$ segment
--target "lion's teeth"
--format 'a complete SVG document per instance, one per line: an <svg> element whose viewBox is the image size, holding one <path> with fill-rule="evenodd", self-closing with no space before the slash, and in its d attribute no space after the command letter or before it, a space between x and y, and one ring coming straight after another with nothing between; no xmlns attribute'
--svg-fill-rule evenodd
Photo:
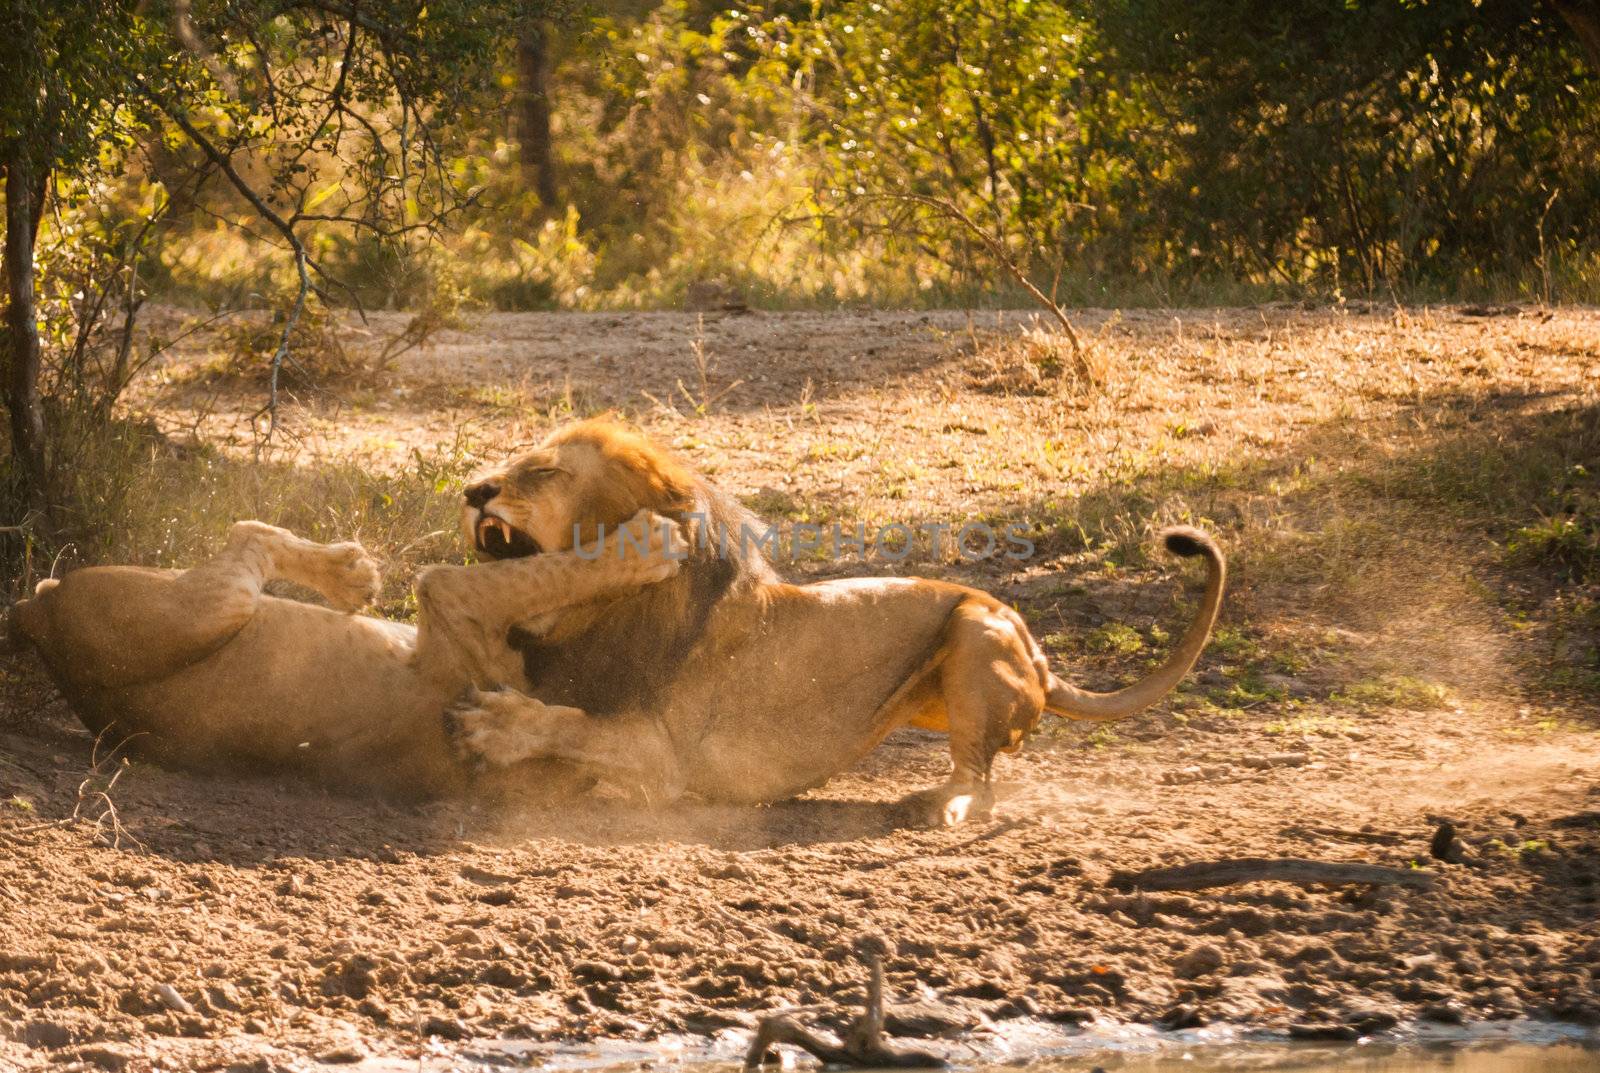
<svg viewBox="0 0 1600 1073"><path fill-rule="evenodd" d="M496 518L495 520L503 538L508 545L512 542L513 531L511 526L502 519Z"/></svg>

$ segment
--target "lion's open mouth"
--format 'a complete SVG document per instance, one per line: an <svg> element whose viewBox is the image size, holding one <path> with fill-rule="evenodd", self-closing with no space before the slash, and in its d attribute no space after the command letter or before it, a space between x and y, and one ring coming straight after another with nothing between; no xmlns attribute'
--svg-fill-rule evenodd
<svg viewBox="0 0 1600 1073"><path fill-rule="evenodd" d="M484 514L478 520L475 532L477 551L496 559L504 559L524 557L540 554L543 549L533 537L512 526L503 519L491 514Z"/></svg>

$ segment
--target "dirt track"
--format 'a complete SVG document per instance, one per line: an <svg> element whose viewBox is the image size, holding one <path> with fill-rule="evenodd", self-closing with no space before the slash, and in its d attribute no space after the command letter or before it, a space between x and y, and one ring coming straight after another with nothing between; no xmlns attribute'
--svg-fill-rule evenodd
<svg viewBox="0 0 1600 1073"><path fill-rule="evenodd" d="M0 734L0 859L0 1067L80 1058L102 1068L219 1067L243 1060L413 1055L487 1038L639 1037L735 1028L764 1008L856 1002L863 976L853 949L863 935L883 938L889 982L906 1032L957 1033L993 1020L1227 1022L1338 1037L1400 1020L1548 1017L1600 1024L1600 741L1593 712L1515 679L1486 685L1462 652L1488 652L1493 674L1516 663L1517 634L1492 618L1464 618L1439 648L1406 649L1423 630L1394 607L1363 615L1312 595L1315 581L1266 577L1242 574L1235 620L1262 634L1317 635L1345 668L1387 645L1444 681L1438 694L1398 691L1377 705L1323 667L1286 671L1264 699L1224 704L1239 656L1208 656L1196 693L1101 736L1048 732L999 765L1001 803L993 820L946 832L901 829L892 801L943 776L943 741L916 731L897 735L859 768L801 800L761 809L681 808L650 814L610 799L521 815L489 815L457 805L405 808L332 796L295 784L129 769L113 792L124 844L101 846L89 825L50 826L73 811L90 746L58 704ZM738 491L765 501L862 496L920 508L952 490L928 430L976 441L1011 421L1019 457L1044 404L965 391L967 355L910 317L838 317L832 364L815 365L815 314L709 327L727 377L764 375L771 396L730 394L719 418L655 415L652 426ZM1555 324L1442 324L1426 331L1463 344L1395 392L1338 387L1339 376L1381 386L1394 371L1380 363L1313 370L1221 418L1184 411L1202 396L1238 397L1255 361L1284 361L1256 337L1166 373L1167 402L1129 394L1114 434L1077 407L1083 438L1139 445L1187 420L1221 457L1254 448L1269 456L1346 400L1367 399L1369 423L1405 419L1493 344L1513 354L1488 380L1489 404L1535 383L1543 406L1594 406L1597 386L1571 339L1594 336L1595 317L1571 313ZM504 369L450 363L446 349L472 350L470 335L408 358L386 399L342 410L339 425L408 443L460 422L437 409L452 378L559 393L565 351L590 392L617 379L603 358L632 327L682 338L693 322L646 317L516 318L483 326L489 348L514 356L523 329L562 344ZM1357 861L1436 870L1432 889L1247 885L1187 894L1126 894L1107 885L1111 871L1236 855ZM1140 568L1063 597L1045 581L1072 566L1066 554L1029 573L947 564L942 571L1004 592L1055 630L1174 621L1171 575ZM925 466L897 496L867 449L825 447L858 429ZM742 366L722 335L760 330L801 356ZM970 471L956 489L974 511L1033 494ZM625 392L666 396L689 366L642 362ZM1073 652L1092 682L1136 673L1134 657ZM1458 827L1462 860L1434 861L1428 843L1443 818ZM1390 329L1370 318L1304 330L1380 341ZM1302 530L1327 519L1271 491ZM1457 566L1496 577L1474 549ZM1175 465L1198 440L1172 434ZM494 405L478 402L473 421L497 421ZM872 370L850 370L874 346Z"/></svg>

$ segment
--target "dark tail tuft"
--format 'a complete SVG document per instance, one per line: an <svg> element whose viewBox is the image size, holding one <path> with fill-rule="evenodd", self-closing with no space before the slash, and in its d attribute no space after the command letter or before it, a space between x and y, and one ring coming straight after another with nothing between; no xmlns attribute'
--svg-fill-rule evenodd
<svg viewBox="0 0 1600 1073"><path fill-rule="evenodd" d="M1166 548L1170 553L1182 557L1210 556L1214 557L1219 553L1210 536L1199 530L1191 527L1175 527L1163 531L1161 535Z"/></svg>

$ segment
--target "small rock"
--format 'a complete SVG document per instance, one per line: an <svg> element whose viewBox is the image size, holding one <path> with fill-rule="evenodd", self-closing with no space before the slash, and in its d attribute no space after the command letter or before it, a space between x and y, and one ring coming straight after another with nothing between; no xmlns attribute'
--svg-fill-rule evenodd
<svg viewBox="0 0 1600 1073"><path fill-rule="evenodd" d="M232 984L223 981L216 984L207 986L204 991L207 1002L215 1009L220 1010L239 1011L242 1007L239 994Z"/></svg>
<svg viewBox="0 0 1600 1073"><path fill-rule="evenodd" d="M1368 1009L1351 1011L1345 1016L1346 1023L1355 1028L1363 1036L1389 1030L1397 1026L1399 1022L1398 1016L1385 1010Z"/></svg>
<svg viewBox="0 0 1600 1073"><path fill-rule="evenodd" d="M1204 1027L1208 1022L1206 1016L1191 1005L1181 1003L1170 1008L1154 1022L1157 1028L1164 1031L1174 1031Z"/></svg>
<svg viewBox="0 0 1600 1073"><path fill-rule="evenodd" d="M391 1015L388 1006L378 999L368 997L357 1004L357 1011L363 1014L373 1021L378 1024L388 1024Z"/></svg>
<svg viewBox="0 0 1600 1073"><path fill-rule="evenodd" d="M1288 1033L1291 1039L1315 1041L1353 1041L1359 1039L1361 1034L1355 1026L1344 1024L1318 1023L1295 1023L1288 1026Z"/></svg>
<svg viewBox="0 0 1600 1073"><path fill-rule="evenodd" d="M1173 964L1173 972L1180 978L1189 979L1215 972L1223 966L1225 959L1223 952L1213 944L1203 943L1194 947L1177 959Z"/></svg>
<svg viewBox="0 0 1600 1073"><path fill-rule="evenodd" d="M1463 847L1457 836L1455 825L1448 821L1444 821L1439 824L1430 842L1429 853L1435 859L1449 863L1460 863L1463 857Z"/></svg>
<svg viewBox="0 0 1600 1073"><path fill-rule="evenodd" d="M494 872L471 865L465 865L460 870L460 875L468 881L482 885L490 886L511 884L517 882L518 876Z"/></svg>
<svg viewBox="0 0 1600 1073"><path fill-rule="evenodd" d="M361 1062L367 1057L365 1053L360 1047L353 1044L343 1044L317 1055L317 1060L325 1064L352 1064Z"/></svg>
<svg viewBox="0 0 1600 1073"><path fill-rule="evenodd" d="M437 1037L454 1041L465 1039L469 1034L467 1026L458 1019L434 1016L426 1019L422 1026L422 1035L426 1037Z"/></svg>
<svg viewBox="0 0 1600 1073"><path fill-rule="evenodd" d="M1427 1005L1420 1010L1418 1015L1421 1020L1439 1024L1460 1025L1465 1023L1466 1017L1464 1010L1457 1004L1449 1002Z"/></svg>
<svg viewBox="0 0 1600 1073"><path fill-rule="evenodd" d="M1011 1020L1036 1017L1039 1009L1032 1000L1022 994L1001 1000L989 1007L986 1012L992 1020Z"/></svg>
<svg viewBox="0 0 1600 1073"><path fill-rule="evenodd" d="M63 1047L72 1042L72 1035L69 1027L52 1021L44 1020L35 1020L27 1023L23 1028L20 1035L21 1042L29 1047L51 1049Z"/></svg>
<svg viewBox="0 0 1600 1073"><path fill-rule="evenodd" d="M613 983L623 980L623 972L616 966L605 962L595 961L582 961L573 965L571 971L573 978L581 982L598 983Z"/></svg>
<svg viewBox="0 0 1600 1073"><path fill-rule="evenodd" d="M120 1048L106 1045L96 1045L81 1048L75 1052L74 1057L79 1061L115 1073L119 1073L127 1067L133 1055Z"/></svg>

